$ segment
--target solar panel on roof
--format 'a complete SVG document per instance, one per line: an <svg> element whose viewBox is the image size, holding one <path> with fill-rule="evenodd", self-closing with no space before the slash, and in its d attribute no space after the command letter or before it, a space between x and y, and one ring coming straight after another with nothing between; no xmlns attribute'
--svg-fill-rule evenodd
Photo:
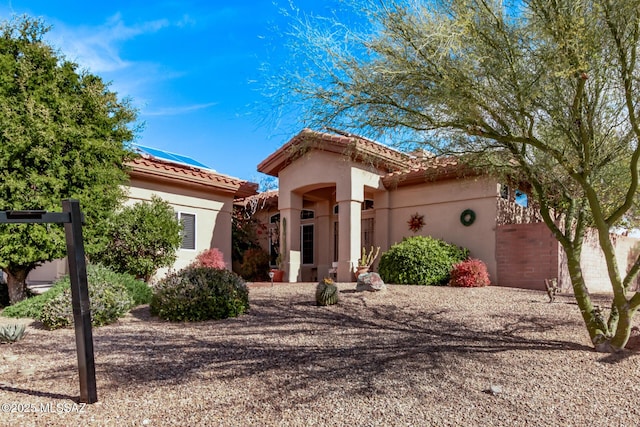
<svg viewBox="0 0 640 427"><path fill-rule="evenodd" d="M141 154L145 154L158 159L172 162L205 169L214 170L206 165L190 157L169 152L160 149L148 147L136 144L132 144L134 150Z"/></svg>

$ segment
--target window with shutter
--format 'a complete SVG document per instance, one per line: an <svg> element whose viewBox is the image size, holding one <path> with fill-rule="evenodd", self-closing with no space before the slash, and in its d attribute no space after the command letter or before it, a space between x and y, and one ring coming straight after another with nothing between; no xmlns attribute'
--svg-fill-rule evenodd
<svg viewBox="0 0 640 427"><path fill-rule="evenodd" d="M183 226L182 235L182 242L180 247L181 249L196 250L196 215L194 214L179 212L178 214L178 218L181 222Z"/></svg>

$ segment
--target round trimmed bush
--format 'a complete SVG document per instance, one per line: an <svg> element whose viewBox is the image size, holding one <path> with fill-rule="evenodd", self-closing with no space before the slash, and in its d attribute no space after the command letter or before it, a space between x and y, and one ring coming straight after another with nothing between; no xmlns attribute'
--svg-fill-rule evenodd
<svg viewBox="0 0 640 427"><path fill-rule="evenodd" d="M171 321L198 321L236 317L247 311L249 307L248 296L248 290L244 281L240 276L227 270L191 266L167 276L157 283L150 305L152 315Z"/></svg>
<svg viewBox="0 0 640 427"><path fill-rule="evenodd" d="M468 250L431 237L423 236L416 236L405 239L401 242L394 245L382 255L379 265L379 273L385 282L399 284L426 285L445 285L449 280L449 275L453 265L467 258Z"/></svg>
<svg viewBox="0 0 640 427"><path fill-rule="evenodd" d="M456 287L481 287L490 285L490 281L486 266L484 262L478 259L468 259L454 265L451 271L449 285Z"/></svg>

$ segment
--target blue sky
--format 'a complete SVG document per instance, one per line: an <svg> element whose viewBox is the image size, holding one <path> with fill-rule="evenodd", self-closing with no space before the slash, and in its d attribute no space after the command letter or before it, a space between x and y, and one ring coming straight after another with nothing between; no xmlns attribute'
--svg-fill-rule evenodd
<svg viewBox="0 0 640 427"><path fill-rule="evenodd" d="M53 28L46 39L68 58L93 73L112 83L111 87L120 97L129 96L139 111L139 120L146 124L135 142L190 156L222 173L256 181L262 179L256 170L257 164L299 131L302 125L295 120L279 123L260 124L261 110L254 105L260 102L261 65L266 62L276 65L286 53L280 45L274 27L284 28L286 24L279 7L289 7L286 0L243 0L186 1L182 0L150 1L102 1L0 0L0 19L7 20L14 14L26 14L43 18ZM299 0L294 3L304 12L326 14L336 1Z"/></svg>

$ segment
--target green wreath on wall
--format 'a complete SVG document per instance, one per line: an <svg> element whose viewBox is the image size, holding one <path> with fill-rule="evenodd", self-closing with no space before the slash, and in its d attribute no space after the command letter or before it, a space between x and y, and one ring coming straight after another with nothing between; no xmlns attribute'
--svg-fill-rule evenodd
<svg viewBox="0 0 640 427"><path fill-rule="evenodd" d="M465 226L469 226L473 224L476 218L476 215L474 211L470 209L466 209L461 213L460 218L460 222Z"/></svg>

